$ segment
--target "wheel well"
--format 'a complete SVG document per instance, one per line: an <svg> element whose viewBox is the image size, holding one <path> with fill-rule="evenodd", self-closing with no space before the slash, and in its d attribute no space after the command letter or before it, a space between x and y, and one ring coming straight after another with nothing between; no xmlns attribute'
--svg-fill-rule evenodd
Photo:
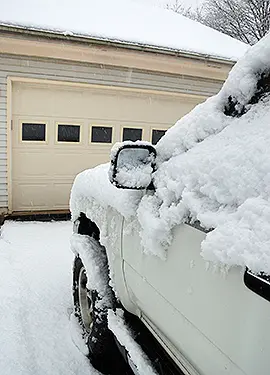
<svg viewBox="0 0 270 375"><path fill-rule="evenodd" d="M100 244L100 231L98 227L95 222L92 221L88 218L86 216L82 211L78 219L79 223L78 228L78 234L85 235L86 235L93 238L94 240L98 241L100 245L99 252L100 259L99 264L103 263L103 277L105 277L104 275L106 274L108 278L107 282L108 284L109 290L111 291L112 295L113 302L112 306L116 306L116 298L113 290L109 283L110 276L109 269L108 259L106 250L104 246ZM77 254L77 257L80 257L80 254ZM76 259L75 257L75 261L76 263Z"/></svg>
<svg viewBox="0 0 270 375"><path fill-rule="evenodd" d="M100 233L99 229L95 223L93 222L88 218L86 216L84 213L80 213L78 230L78 233L82 235L87 235L94 238L95 240L99 241L100 239Z"/></svg>

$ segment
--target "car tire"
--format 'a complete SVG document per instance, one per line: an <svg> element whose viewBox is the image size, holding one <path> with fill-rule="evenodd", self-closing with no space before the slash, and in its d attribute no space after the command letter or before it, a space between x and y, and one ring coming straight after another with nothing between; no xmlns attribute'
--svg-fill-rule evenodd
<svg viewBox="0 0 270 375"><path fill-rule="evenodd" d="M107 318L107 313L109 308L113 308L113 306L105 306L101 309L98 305L98 301L100 301L100 296L96 290L87 290L87 274L83 263L80 257L76 256L74 261L73 274L73 291L74 313L76 319L81 329L82 337L88 346L89 354L88 356L92 365L98 370L104 374L130 374L130 371L126 367L126 365L118 349L112 332L108 329Z"/></svg>

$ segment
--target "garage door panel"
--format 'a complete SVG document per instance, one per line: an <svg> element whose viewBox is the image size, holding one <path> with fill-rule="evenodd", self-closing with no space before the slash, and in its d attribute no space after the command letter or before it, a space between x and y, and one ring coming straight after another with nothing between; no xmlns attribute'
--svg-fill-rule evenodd
<svg viewBox="0 0 270 375"><path fill-rule="evenodd" d="M67 207L67 202L69 202L70 194L71 186L72 188L72 182L74 181L69 181L65 182L57 182L53 183L54 199L54 209L66 209Z"/></svg>
<svg viewBox="0 0 270 375"><path fill-rule="evenodd" d="M14 189L15 193L13 197L13 201L17 211L48 210L67 209L68 205L71 187L73 182L73 178L71 178L66 181L62 181L56 182L52 180L50 181L41 181L37 182L29 181L14 181Z"/></svg>
<svg viewBox="0 0 270 375"><path fill-rule="evenodd" d="M24 182L13 181L13 193L12 197L13 201L13 207L16 208L16 211L26 211L43 210L47 210L47 208L50 204L50 193L49 195L50 188L47 182L42 183Z"/></svg>
<svg viewBox="0 0 270 375"><path fill-rule="evenodd" d="M55 178L61 177L70 179L75 177L79 173L84 170L109 161L109 150L104 152L96 153L90 153L86 150L82 150L80 153L76 153L72 152L68 153L64 153L54 152L52 157L51 163L49 169L49 175Z"/></svg>
<svg viewBox="0 0 270 375"><path fill-rule="evenodd" d="M52 112L54 104L52 96L49 96L46 89L41 90L38 86L28 85L18 83L13 85L13 115L29 115L29 106L31 110L34 106L35 113L37 113L41 116L45 116Z"/></svg>
<svg viewBox="0 0 270 375"><path fill-rule="evenodd" d="M60 154L56 152L53 155L53 162L50 168L50 175L57 177L66 177L72 178L81 171L85 169L93 164L90 157L87 158L86 152L82 152L79 154L70 153L64 154Z"/></svg>
<svg viewBox="0 0 270 375"><path fill-rule="evenodd" d="M87 169L91 168L103 163L107 163L109 161L110 151L108 150L109 151L105 151L98 153L91 153L91 154L86 151L83 155L74 155L71 164L71 169L67 169L69 168L67 167L62 171L71 171L74 173L71 175L75 175L84 170ZM61 164L59 165L64 164L64 160Z"/></svg>
<svg viewBox="0 0 270 375"><path fill-rule="evenodd" d="M128 91L112 90L106 90L75 88L69 89L57 88L57 86L52 86L51 88L22 85L17 92L16 100L14 102L14 115L29 115L29 102L31 101L31 107L35 106L35 112L42 116L46 116L49 114L53 117L59 116L71 118L86 118L90 115L92 118L108 120L112 119L116 120L121 118L127 121L157 121L173 123L180 117L189 111L194 106L194 102L171 95L171 96L152 94L146 94ZM159 109L163 107L162 111Z"/></svg>
<svg viewBox="0 0 270 375"><path fill-rule="evenodd" d="M29 153L25 150L19 150L17 151L20 156L13 159L13 167L12 165L13 173L13 179L20 178L35 177L39 178L40 177L47 177L51 176L51 166L53 162L52 156L50 152L42 151L44 150Z"/></svg>
<svg viewBox="0 0 270 375"><path fill-rule="evenodd" d="M191 101L176 95L168 95L160 93L145 93L128 90L85 87L79 87L41 83L17 83L13 83L12 100L12 118L13 122L12 143L12 211L20 211L68 209L70 191L75 175L84 170L109 161L110 150L113 143L121 140L123 127L136 127L142 129L143 139L150 140L151 128L166 129L198 103L201 99ZM80 136L76 138L74 142L58 142L58 124L67 125L80 125ZM102 143L99 138L96 143L91 141L91 126L102 127L112 127L112 136L103 139L110 143ZM33 123L46 124L46 136L44 141L36 142L34 133L38 128L32 129ZM23 121L32 125L27 128L33 135L30 141L22 141L22 125ZM0 137L5 137L5 133L0 133Z"/></svg>

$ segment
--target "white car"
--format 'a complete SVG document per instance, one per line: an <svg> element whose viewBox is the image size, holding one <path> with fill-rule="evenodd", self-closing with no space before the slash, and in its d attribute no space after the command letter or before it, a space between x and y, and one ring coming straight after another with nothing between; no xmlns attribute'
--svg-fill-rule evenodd
<svg viewBox="0 0 270 375"><path fill-rule="evenodd" d="M270 272L270 36L267 36L248 51L232 70L220 93L198 106L168 131L155 147L146 142L125 142L114 146L111 155L111 162L83 172L77 176L72 190L70 206L74 223L74 232L71 242L75 256L73 289L75 313L93 365L106 374L131 372L136 374L265 375L270 374L270 283L267 276ZM118 348L133 370L126 369L118 354Z"/></svg>

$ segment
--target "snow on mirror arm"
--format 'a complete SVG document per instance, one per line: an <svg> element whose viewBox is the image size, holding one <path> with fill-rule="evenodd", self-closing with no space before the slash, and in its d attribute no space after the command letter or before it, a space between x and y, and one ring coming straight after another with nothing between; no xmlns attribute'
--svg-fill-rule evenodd
<svg viewBox="0 0 270 375"><path fill-rule="evenodd" d="M127 141L129 142L117 143L113 148L111 154L111 161L109 175L110 182L118 188L131 189L143 189L150 188L152 184L152 174L155 170L156 149L149 143L140 141L134 142Z"/></svg>

